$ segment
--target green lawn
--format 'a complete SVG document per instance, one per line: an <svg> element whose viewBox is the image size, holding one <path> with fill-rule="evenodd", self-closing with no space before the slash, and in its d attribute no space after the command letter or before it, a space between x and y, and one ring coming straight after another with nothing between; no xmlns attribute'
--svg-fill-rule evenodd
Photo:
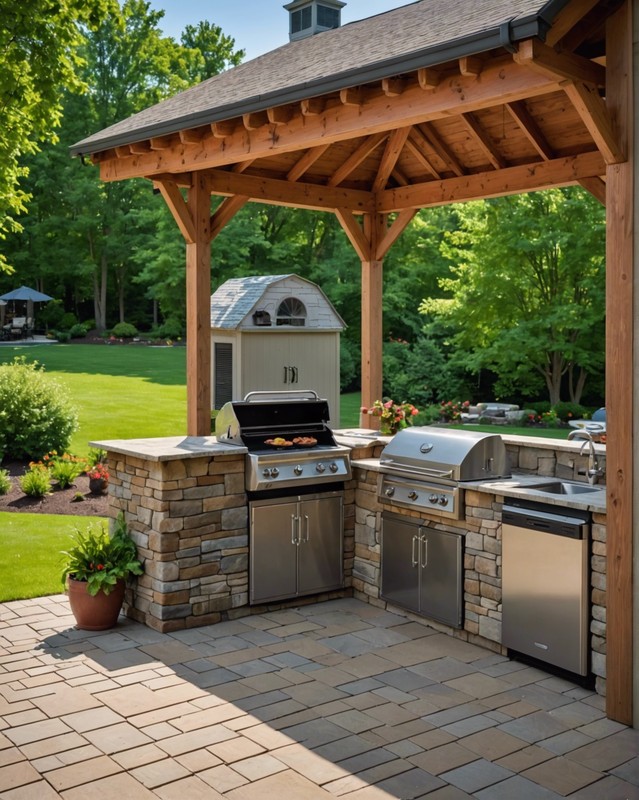
<svg viewBox="0 0 639 800"><path fill-rule="evenodd" d="M11 512L1 512L0 520L0 602L61 593L63 589L60 577L62 562L61 551L67 549L76 529L85 530L89 523L98 523L101 519L80 516L47 515Z"/></svg>

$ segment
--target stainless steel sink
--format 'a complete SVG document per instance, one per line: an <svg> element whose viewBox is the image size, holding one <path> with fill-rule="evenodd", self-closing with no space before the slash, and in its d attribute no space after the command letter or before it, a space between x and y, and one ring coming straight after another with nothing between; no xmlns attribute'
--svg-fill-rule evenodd
<svg viewBox="0 0 639 800"><path fill-rule="evenodd" d="M602 490L604 486L596 486L560 481L546 483L530 486L531 489L545 493L557 495L571 495L586 494L596 492Z"/></svg>

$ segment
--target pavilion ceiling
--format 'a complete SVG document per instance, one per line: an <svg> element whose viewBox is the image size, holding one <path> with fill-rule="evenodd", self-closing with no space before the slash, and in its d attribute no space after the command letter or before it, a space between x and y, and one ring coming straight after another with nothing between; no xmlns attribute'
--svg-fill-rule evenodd
<svg viewBox="0 0 639 800"><path fill-rule="evenodd" d="M568 5L558 17L544 44L537 39L521 42L509 52L500 49L308 99L294 105L279 106L163 136L144 139L91 155L106 182L141 176L155 181L175 210L180 188L191 185L193 173L205 176L210 193L234 199L223 204L213 222L213 236L247 200L307 208L365 214L397 212L480 197L490 197L553 186L580 183L605 203L605 166L625 160L605 104L605 57L603 25L612 5L588 1Z"/></svg>

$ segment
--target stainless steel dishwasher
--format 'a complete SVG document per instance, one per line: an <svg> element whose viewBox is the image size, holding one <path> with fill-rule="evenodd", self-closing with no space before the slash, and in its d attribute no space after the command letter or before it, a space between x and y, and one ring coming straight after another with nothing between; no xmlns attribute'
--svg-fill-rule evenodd
<svg viewBox="0 0 639 800"><path fill-rule="evenodd" d="M589 674L589 638L588 609L590 513L584 511L522 501L512 501L503 507L502 550L502 644L513 650L583 676Z"/></svg>

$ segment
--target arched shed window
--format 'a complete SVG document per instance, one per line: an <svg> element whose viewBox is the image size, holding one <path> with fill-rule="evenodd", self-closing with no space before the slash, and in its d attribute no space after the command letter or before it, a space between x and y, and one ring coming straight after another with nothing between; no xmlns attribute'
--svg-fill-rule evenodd
<svg viewBox="0 0 639 800"><path fill-rule="evenodd" d="M294 297L288 297L281 302L277 309L276 322L277 326L296 326L301 327L305 325L307 314L305 305L298 299Z"/></svg>

